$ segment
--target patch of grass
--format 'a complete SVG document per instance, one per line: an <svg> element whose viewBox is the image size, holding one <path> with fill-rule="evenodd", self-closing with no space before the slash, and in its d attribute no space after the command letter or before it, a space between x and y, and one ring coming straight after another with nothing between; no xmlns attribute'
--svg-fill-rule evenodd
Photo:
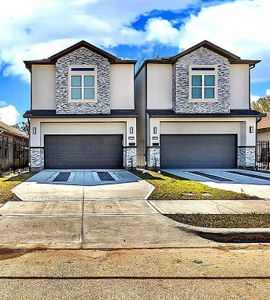
<svg viewBox="0 0 270 300"><path fill-rule="evenodd" d="M270 228L270 214L256 214L252 213L250 214L220 214L222 215L214 214L187 214L165 215L168 217L178 222L200 227L221 228Z"/></svg>
<svg viewBox="0 0 270 300"><path fill-rule="evenodd" d="M30 172L26 173L24 173L19 175L13 174L10 175L2 178L0 178L0 204L10 200L14 199L15 195L11 192L12 188L23 182L34 175L34 173Z"/></svg>
<svg viewBox="0 0 270 300"><path fill-rule="evenodd" d="M252 196L247 195L243 193L239 193L215 188L209 187L203 184L193 181L175 176L167 173L160 174L156 172L147 172L135 171L134 174L139 177L147 181L155 187L155 189L148 199L155 200L203 200L207 199L214 200L224 200L247 199L259 199L258 197Z"/></svg>

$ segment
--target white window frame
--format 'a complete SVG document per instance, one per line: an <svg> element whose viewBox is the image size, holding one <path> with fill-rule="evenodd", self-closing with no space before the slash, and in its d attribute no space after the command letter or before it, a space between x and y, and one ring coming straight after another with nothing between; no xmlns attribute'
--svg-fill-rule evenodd
<svg viewBox="0 0 270 300"><path fill-rule="evenodd" d="M217 65L190 65L189 68L189 102L209 102L213 103L214 102L218 102L218 78ZM214 75L215 77L215 86L213 86L215 90L214 91L214 98L208 99L210 98L204 98L204 88L208 86L204 86L204 76L207 75ZM192 98L192 75L202 75L203 77L202 84L201 89L202 87L202 98ZM214 70L191 70L194 68L214 68Z"/></svg>
<svg viewBox="0 0 270 300"><path fill-rule="evenodd" d="M71 65L70 67L69 65L68 84L68 93L69 93L68 97L68 101L74 103L83 103L81 102L88 103L97 103L97 67L93 65ZM81 86L82 92L82 99L72 99L71 96L71 77L74 76L82 76L82 88ZM88 75L94 76L95 80L94 88L95 90L95 98L93 99L84 99L84 76L90 76ZM72 68L94 68L94 71L72 71Z"/></svg>

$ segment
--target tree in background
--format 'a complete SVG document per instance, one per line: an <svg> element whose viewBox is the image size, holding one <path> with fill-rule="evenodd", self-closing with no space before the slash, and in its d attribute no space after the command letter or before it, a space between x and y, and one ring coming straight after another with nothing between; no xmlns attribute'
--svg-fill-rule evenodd
<svg viewBox="0 0 270 300"><path fill-rule="evenodd" d="M29 136L29 126L28 122L21 122L19 123L15 123L17 124L13 125L13 127L25 133Z"/></svg>
<svg viewBox="0 0 270 300"><path fill-rule="evenodd" d="M262 113L270 113L270 96L266 96L261 98L257 101L253 101L251 104L251 108L258 111Z"/></svg>

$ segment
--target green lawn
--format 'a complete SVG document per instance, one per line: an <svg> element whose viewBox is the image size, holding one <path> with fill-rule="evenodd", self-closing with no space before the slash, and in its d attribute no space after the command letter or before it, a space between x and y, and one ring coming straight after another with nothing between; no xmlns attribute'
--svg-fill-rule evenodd
<svg viewBox="0 0 270 300"><path fill-rule="evenodd" d="M155 189L148 199L163 200L201 200L205 199L216 200L223 200L246 199L258 199L257 197L235 192L222 190L223 189L212 188L200 183L185 179L177 177L173 175L165 173L161 174L154 172L147 172L135 171L134 174L152 184L155 188Z"/></svg>
<svg viewBox="0 0 270 300"><path fill-rule="evenodd" d="M26 173L24 173L20 175L16 174L11 174L11 175L0 178L0 203L3 203L9 200L14 199L15 195L11 192L11 189L23 182L34 175L34 173L30 172Z"/></svg>
<svg viewBox="0 0 270 300"><path fill-rule="evenodd" d="M200 227L223 228L270 228L270 214L223 214L219 215L215 214L186 214L188 215L180 214L174 215L165 215L168 217L178 222Z"/></svg>

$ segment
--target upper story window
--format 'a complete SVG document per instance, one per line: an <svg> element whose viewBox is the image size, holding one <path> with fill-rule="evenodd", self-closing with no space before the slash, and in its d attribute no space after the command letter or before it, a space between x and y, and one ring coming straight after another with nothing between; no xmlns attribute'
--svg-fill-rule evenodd
<svg viewBox="0 0 270 300"><path fill-rule="evenodd" d="M210 65L212 66L190 66L190 101L217 101L217 70L216 66Z"/></svg>
<svg viewBox="0 0 270 300"><path fill-rule="evenodd" d="M79 101L96 101L97 99L96 82L96 67L88 66L71 66L70 68L69 75L70 95L69 100L74 102Z"/></svg>

